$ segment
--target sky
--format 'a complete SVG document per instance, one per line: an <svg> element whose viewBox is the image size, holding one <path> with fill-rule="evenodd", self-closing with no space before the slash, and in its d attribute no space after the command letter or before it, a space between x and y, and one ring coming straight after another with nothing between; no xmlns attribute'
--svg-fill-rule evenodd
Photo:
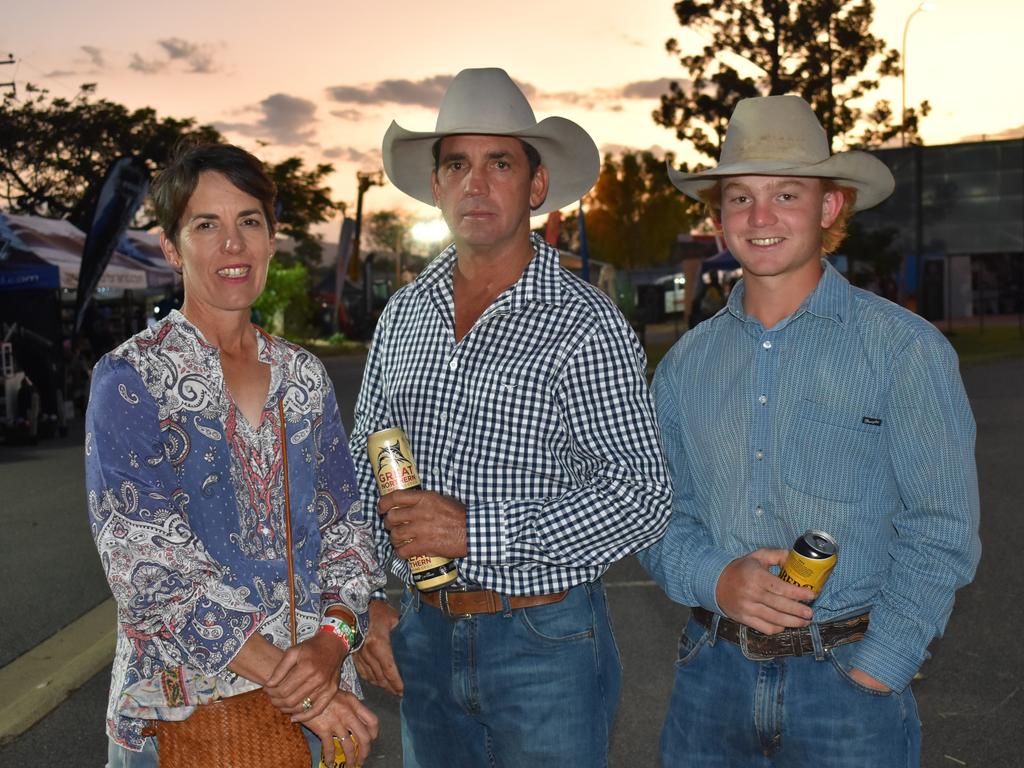
<svg viewBox="0 0 1024 768"><path fill-rule="evenodd" d="M6 4L0 18L0 59L12 52L17 63L0 67L0 80L47 87L53 96L74 97L81 82L96 82L98 95L133 107L155 107L159 116L190 117L215 126L230 139L272 162L296 154L313 163L330 162L337 170L328 180L336 199L346 201L354 213L357 170L380 170L380 141L392 118L411 130L432 130L443 91L453 75L466 67L504 67L525 90L539 119L554 114L575 120L591 133L602 152L647 148L692 160L698 157L668 129L656 125L650 115L670 80L684 77L679 61L665 52L665 40L676 36L685 50L705 43L698 35L680 27L669 0L520 0L410 0L277 2L224 0L178 0L172 3L112 0L34 0ZM1020 36L1024 26L1024 5L1018 0L938 0L934 11L915 14L908 28L906 81L908 106L927 98L934 108L920 131L926 144L947 144L968 138L1024 136L1024 90L1019 84ZM873 33L899 49L905 24L920 0L877 0ZM387 185L366 192L365 210L400 208L419 218L431 218L432 210ZM886 80L876 95L900 107L900 80Z"/></svg>

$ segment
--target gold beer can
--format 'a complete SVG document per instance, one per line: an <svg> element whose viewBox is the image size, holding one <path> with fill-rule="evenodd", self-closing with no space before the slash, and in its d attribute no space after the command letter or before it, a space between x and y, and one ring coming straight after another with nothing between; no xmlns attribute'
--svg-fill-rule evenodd
<svg viewBox="0 0 1024 768"><path fill-rule="evenodd" d="M367 451L380 493L386 495L396 490L415 489L421 487L420 477L411 450L408 438L401 428L395 427L369 434L367 444ZM409 558L413 581L416 587L422 591L435 591L454 581L457 576L457 566L453 560L441 557L415 555Z"/></svg>
<svg viewBox="0 0 1024 768"><path fill-rule="evenodd" d="M319 768L339 768L346 765L346 757L343 746L340 739L334 736L335 759L331 766L327 765L322 753ZM353 734L348 737L353 748L358 748L357 740Z"/></svg>
<svg viewBox="0 0 1024 768"><path fill-rule="evenodd" d="M821 530L812 529L807 531L797 539L789 553L784 565L779 574L782 580L801 587L809 587L817 598L838 560L838 544L831 535Z"/></svg>

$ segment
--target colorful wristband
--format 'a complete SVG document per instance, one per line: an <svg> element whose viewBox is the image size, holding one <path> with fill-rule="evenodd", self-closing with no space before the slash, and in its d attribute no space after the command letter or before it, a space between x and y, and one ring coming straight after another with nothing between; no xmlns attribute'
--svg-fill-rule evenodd
<svg viewBox="0 0 1024 768"><path fill-rule="evenodd" d="M338 618L332 616L328 616L323 619L320 627L320 631L329 633L334 635L345 642L346 649L346 653L355 645L356 633L354 629L346 622Z"/></svg>

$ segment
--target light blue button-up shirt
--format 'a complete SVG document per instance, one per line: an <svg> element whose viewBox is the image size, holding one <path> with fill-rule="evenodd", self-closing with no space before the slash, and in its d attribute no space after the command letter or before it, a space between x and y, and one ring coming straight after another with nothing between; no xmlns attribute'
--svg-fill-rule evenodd
<svg viewBox="0 0 1024 768"><path fill-rule="evenodd" d="M870 628L858 647L854 665L898 691L905 687L927 656L927 645L944 630L957 589L971 580L980 555L978 486L974 456L975 423L959 376L957 355L942 335L927 321L873 294L853 287L826 262L822 280L799 309L770 330L743 312L743 281L736 286L725 309L684 336L659 365L654 382L655 403L674 486L673 516L666 536L638 557L674 601L722 613L715 596L718 577L730 561L760 547L788 548L808 528L822 529L833 535L840 546L838 564L814 605L815 621L821 623L871 610Z"/></svg>

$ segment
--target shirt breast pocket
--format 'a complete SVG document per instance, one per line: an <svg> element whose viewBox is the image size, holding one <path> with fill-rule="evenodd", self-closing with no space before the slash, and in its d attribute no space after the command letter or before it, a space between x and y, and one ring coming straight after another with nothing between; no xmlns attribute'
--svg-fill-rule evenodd
<svg viewBox="0 0 1024 768"><path fill-rule="evenodd" d="M479 447L486 453L491 461L536 469L533 465L543 453L543 442L549 435L553 423L557 421L550 389L545 382L522 376L501 376L489 381L480 389L478 432L487 438L478 442Z"/></svg>
<svg viewBox="0 0 1024 768"><path fill-rule="evenodd" d="M785 482L792 489L812 497L835 502L851 503L859 501L863 495L872 467L879 459L882 426L879 419L839 406L825 405L804 399L799 405L797 416L793 419L784 453L783 465Z"/></svg>

